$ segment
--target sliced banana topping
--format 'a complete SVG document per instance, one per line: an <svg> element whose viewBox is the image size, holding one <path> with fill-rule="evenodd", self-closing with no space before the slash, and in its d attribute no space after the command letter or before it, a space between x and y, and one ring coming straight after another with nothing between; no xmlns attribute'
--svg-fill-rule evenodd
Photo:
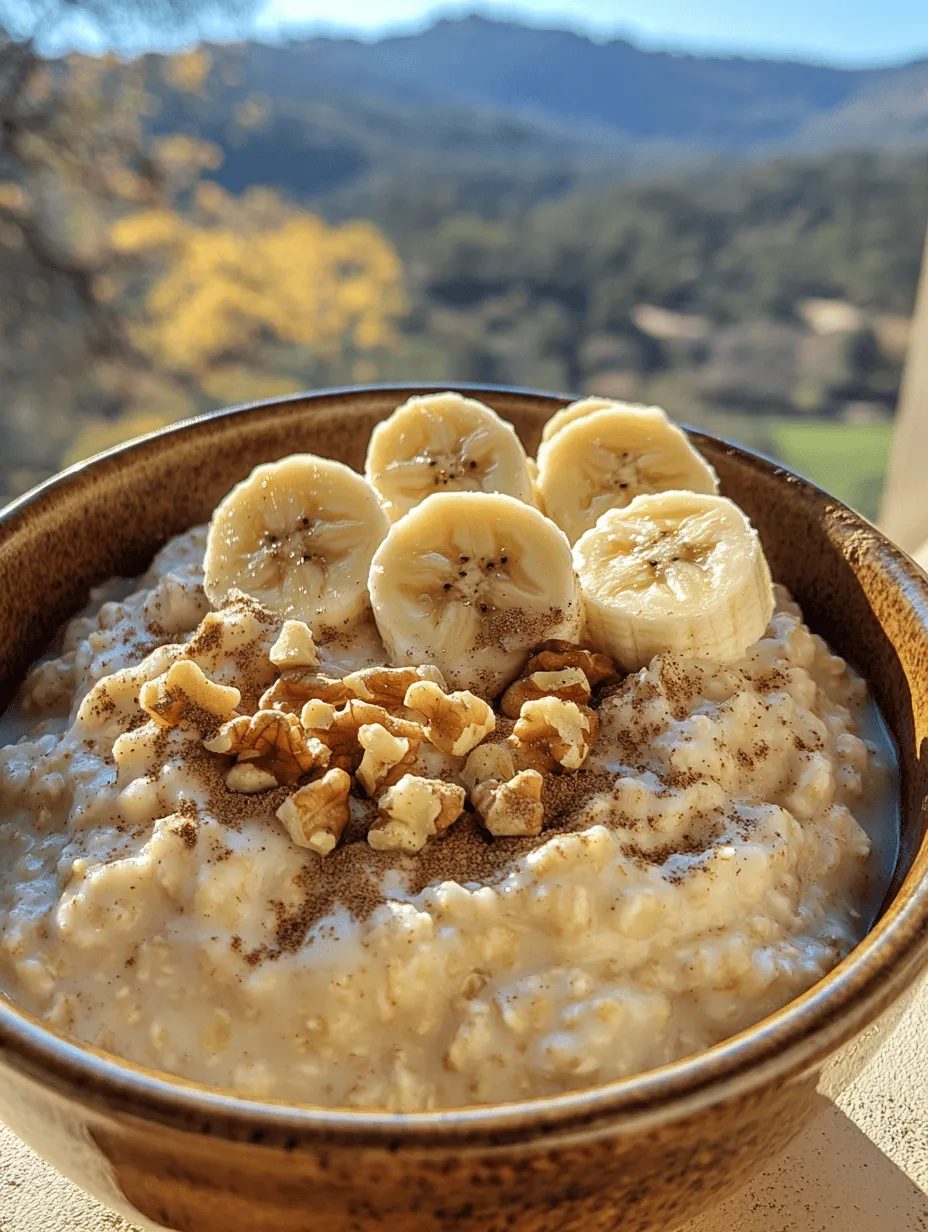
<svg viewBox="0 0 928 1232"><path fill-rule="evenodd" d="M774 609L771 576L758 535L738 506L720 496L679 491L639 496L626 508L608 510L574 547L574 560L583 590L587 637L629 671L639 670L661 651L724 662L737 660L764 633Z"/></svg>
<svg viewBox="0 0 928 1232"><path fill-rule="evenodd" d="M536 509L507 495L455 492L433 496L393 525L374 557L370 577L370 592L377 626L394 665L437 664L451 688L469 689L485 697L496 696L518 673L532 647L551 637L578 640L581 611L569 546L562 532Z"/></svg>
<svg viewBox="0 0 928 1232"><path fill-rule="evenodd" d="M366 476L379 495L388 519L396 521L429 495L445 491L476 491L504 493L529 503L534 503L532 480L525 451L513 428L483 403L450 392L411 398L373 430L367 454Z"/></svg>
<svg viewBox="0 0 928 1232"><path fill-rule="evenodd" d="M574 402L557 412L546 421L542 433L542 443L547 442L563 428L578 419L601 410L634 410L651 409L638 404L625 403L602 397L593 396Z"/></svg>
<svg viewBox="0 0 928 1232"><path fill-rule="evenodd" d="M387 531L387 522L372 487L358 474L340 463L310 455L294 455L275 463L259 466L220 503L209 526L205 563L205 591L212 604L219 605L233 588L242 591L281 614L304 622L317 637L326 628L348 626L361 618L368 604L367 579L371 558Z"/></svg>
<svg viewBox="0 0 928 1232"><path fill-rule="evenodd" d="M714 471L691 445L683 432L669 421L661 409L615 404L609 408L583 413L561 426L541 447L538 458L539 470L538 487L545 512L563 529L573 543L608 509L625 507L638 495L677 489L715 494L718 485Z"/></svg>

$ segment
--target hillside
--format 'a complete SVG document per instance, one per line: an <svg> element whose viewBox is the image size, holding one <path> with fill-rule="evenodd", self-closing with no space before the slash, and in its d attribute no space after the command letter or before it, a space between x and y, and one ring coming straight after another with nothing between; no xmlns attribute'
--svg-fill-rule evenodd
<svg viewBox="0 0 928 1232"><path fill-rule="evenodd" d="M704 147L745 150L758 143L782 141L798 135L805 120L845 105L875 75L795 62L684 55L642 50L624 39L598 43L579 34L475 17L440 21L422 33L383 39L371 44L348 39L315 38L280 48L250 46L246 59L246 82L274 97L284 79L288 98L311 97L321 90L341 92L349 82L356 89L406 104L428 104L437 99L528 112L583 126L599 126L638 140L679 142Z"/></svg>
<svg viewBox="0 0 928 1232"><path fill-rule="evenodd" d="M510 123L555 125L574 136L582 130L588 141L612 141L746 154L763 147L799 146L826 138L834 146L873 140L924 143L928 138L928 60L882 69L848 69L794 61L705 56L644 50L621 38L601 43L571 32L536 28L476 16L439 22L422 32L367 42L346 38L316 37L281 45L254 43L211 48L218 69L210 84L250 96L258 95L287 110L327 101L375 99L427 125L436 106L442 112L474 108L508 113Z"/></svg>
<svg viewBox="0 0 928 1232"><path fill-rule="evenodd" d="M342 200L348 212L370 214L362 198L381 194L385 181L411 183L438 176L447 186L446 210L467 203L492 213L506 196L514 194L522 202L560 194L582 178L599 174L609 179L634 172L641 163L636 150L617 141L607 149L601 141L564 132L558 126L489 109L435 104L426 111L386 99L344 94L295 101L282 92L274 96L222 81L234 51L215 49L213 73L201 96L164 88L160 59L149 63L150 89L160 98L160 109L152 124L154 134L184 132L215 143L223 153L216 179L235 194L254 184L270 185L301 201Z"/></svg>
<svg viewBox="0 0 928 1232"><path fill-rule="evenodd" d="M285 79L288 98L312 98L322 91L341 93L347 88L405 104L430 105L436 101L501 108L648 143L668 143L704 150L749 153L761 146L800 145L827 126L836 146L887 135L886 122L891 116L894 140L928 141L928 61L887 69L853 70L795 61L691 55L641 49L623 38L599 43L579 34L475 17L440 21L424 32L366 43L348 39L314 38L282 48L249 47L246 57L246 83L274 97Z"/></svg>
<svg viewBox="0 0 928 1232"><path fill-rule="evenodd" d="M439 22L425 32L373 42L318 37L276 46L252 42L205 48L207 73L195 90L175 88L173 60L152 54L144 62L148 86L159 107L150 124L154 133L188 132L218 144L224 158L216 178L233 193L253 184L269 185L332 216L386 216L389 202L413 182L430 184L423 196L448 213L467 208L490 217L594 184L650 175L661 168L715 159L730 161L865 147L903 149L928 147L928 61L880 70L851 70L787 61L683 55L643 50L624 40L598 43L576 34L472 17Z"/></svg>

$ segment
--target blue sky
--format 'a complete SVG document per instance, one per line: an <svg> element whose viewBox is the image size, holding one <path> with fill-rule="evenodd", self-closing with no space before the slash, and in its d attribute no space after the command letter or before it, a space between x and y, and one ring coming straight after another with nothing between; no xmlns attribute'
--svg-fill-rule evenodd
<svg viewBox="0 0 928 1232"><path fill-rule="evenodd" d="M807 58L845 63L871 64L928 56L928 0L675 0L481 0L478 4L454 6L461 12L479 8L484 12L527 16L540 24L570 26L603 35L622 34L646 45L680 49L758 52L780 56L797 54ZM410 28L449 6L436 6L434 0L353 0L347 6L343 0L270 0L260 22L266 31L284 31L321 24L340 30L361 30L373 35L387 29Z"/></svg>

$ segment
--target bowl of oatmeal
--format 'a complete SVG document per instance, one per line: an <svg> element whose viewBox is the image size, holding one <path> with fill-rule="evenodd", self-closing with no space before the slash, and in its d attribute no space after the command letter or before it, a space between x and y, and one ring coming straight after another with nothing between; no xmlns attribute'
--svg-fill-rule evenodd
<svg viewBox="0 0 928 1232"><path fill-rule="evenodd" d="M500 390L371 389L308 396L220 414L155 435L73 469L9 509L0 528L3 718L0 734L0 1113L28 1142L113 1207L155 1226L205 1228L244 1218L262 1228L373 1226L390 1218L412 1227L670 1226L746 1179L858 1071L897 1018L925 961L921 741L925 721L926 595L922 574L871 527L817 490L751 454L679 428L657 409Z"/></svg>

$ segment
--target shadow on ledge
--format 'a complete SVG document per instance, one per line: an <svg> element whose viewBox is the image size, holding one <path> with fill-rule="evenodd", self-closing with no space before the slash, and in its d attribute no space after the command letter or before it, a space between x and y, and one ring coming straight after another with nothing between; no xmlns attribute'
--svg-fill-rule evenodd
<svg viewBox="0 0 928 1232"><path fill-rule="evenodd" d="M830 1103L819 1118L795 1141L786 1153L744 1189L711 1212L679 1228L678 1232L879 1232L928 1232L928 1196L837 1107Z"/></svg>

